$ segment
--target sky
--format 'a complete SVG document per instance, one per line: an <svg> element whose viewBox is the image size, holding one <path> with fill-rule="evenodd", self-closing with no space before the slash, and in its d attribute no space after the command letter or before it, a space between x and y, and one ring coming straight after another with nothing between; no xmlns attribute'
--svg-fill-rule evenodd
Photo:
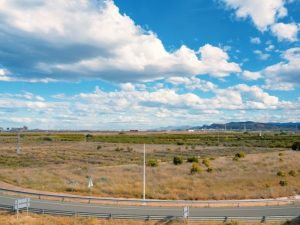
<svg viewBox="0 0 300 225"><path fill-rule="evenodd" d="M150 129L169 126L198 125L236 121L279 122L300 122L300 44L299 40L300 20L300 0L171 0L50 0L0 0L0 127L20 127L25 125L32 129L109 130Z"/></svg>

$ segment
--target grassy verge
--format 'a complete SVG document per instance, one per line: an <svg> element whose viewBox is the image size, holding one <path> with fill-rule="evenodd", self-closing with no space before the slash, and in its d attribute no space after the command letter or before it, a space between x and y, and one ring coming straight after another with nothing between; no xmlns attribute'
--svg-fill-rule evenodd
<svg viewBox="0 0 300 225"><path fill-rule="evenodd" d="M2 212L0 215L0 220L2 225L21 225L19 224L26 225L159 225L173 225L188 224L187 222L173 221L144 221L122 220L103 220L92 218L86 218L64 217L58 217L42 215L31 214L28 216L24 214L20 216L18 220L15 215ZM212 222L208 223L202 222L197 224L205 225L257 225L262 223L240 223L236 222L220 223L214 223ZM263 224L270 225L299 225L299 222L295 222L289 221L290 222L278 223L280 222L265 223ZM196 224L198 223L191 223Z"/></svg>

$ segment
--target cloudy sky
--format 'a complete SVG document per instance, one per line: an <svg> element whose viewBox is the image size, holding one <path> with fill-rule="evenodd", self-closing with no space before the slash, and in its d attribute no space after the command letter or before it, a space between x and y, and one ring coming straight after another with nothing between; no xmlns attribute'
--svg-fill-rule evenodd
<svg viewBox="0 0 300 225"><path fill-rule="evenodd" d="M300 20L300 0L294 0L157 0L21 0L0 0L0 127L16 127L26 125L31 128L54 129L107 129L111 130L134 129L147 129L168 126L209 124L215 122L222 122L250 120L264 122L287 122L300 120L300 44L299 40Z"/></svg>

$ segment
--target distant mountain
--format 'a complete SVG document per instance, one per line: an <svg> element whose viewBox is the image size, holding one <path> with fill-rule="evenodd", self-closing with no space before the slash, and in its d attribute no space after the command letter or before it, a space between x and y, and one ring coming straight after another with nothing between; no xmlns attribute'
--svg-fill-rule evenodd
<svg viewBox="0 0 300 225"><path fill-rule="evenodd" d="M244 121L246 122L231 122L224 124L214 123L209 125L197 126L173 126L163 127L152 130L153 131L171 131L198 130L224 130L249 131L300 131L300 123L291 123L293 122L285 123L279 123L271 122L267 123L248 121Z"/></svg>
<svg viewBox="0 0 300 225"><path fill-rule="evenodd" d="M271 123L273 122L267 123L255 122L251 121L247 121L245 122L232 122L224 124L218 124L214 123L210 125L206 125L200 126L191 127L190 129L197 130L214 130L212 129L221 130L227 130L254 131L258 131L265 130L263 131L269 130L273 130L281 131L279 130L286 131L300 131L300 123Z"/></svg>

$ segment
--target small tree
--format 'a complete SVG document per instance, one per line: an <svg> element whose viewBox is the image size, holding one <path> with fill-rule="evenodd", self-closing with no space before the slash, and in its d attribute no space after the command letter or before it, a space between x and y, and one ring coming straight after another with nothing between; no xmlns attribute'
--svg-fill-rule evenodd
<svg viewBox="0 0 300 225"><path fill-rule="evenodd" d="M173 159L174 166L175 165L179 165L183 163L183 159L181 157L177 156L176 155Z"/></svg>
<svg viewBox="0 0 300 225"><path fill-rule="evenodd" d="M297 174L298 173L294 170L290 170L288 174L290 175L288 176L292 176L295 177Z"/></svg>
<svg viewBox="0 0 300 225"><path fill-rule="evenodd" d="M278 171L277 174L277 176L284 177L286 176L285 172L281 171Z"/></svg>
<svg viewBox="0 0 300 225"><path fill-rule="evenodd" d="M192 156L192 157L187 158L187 162L191 163L195 162L198 163L199 161L197 157L196 156Z"/></svg>
<svg viewBox="0 0 300 225"><path fill-rule="evenodd" d="M292 150L296 151L300 151L300 141L295 141L297 142L294 142L292 146Z"/></svg>
<svg viewBox="0 0 300 225"><path fill-rule="evenodd" d="M200 173L201 171L201 169L198 163L193 163L190 171L192 173L190 174Z"/></svg>
<svg viewBox="0 0 300 225"><path fill-rule="evenodd" d="M279 184L281 185L279 186L287 186L288 184L288 182L284 180L280 180Z"/></svg>

